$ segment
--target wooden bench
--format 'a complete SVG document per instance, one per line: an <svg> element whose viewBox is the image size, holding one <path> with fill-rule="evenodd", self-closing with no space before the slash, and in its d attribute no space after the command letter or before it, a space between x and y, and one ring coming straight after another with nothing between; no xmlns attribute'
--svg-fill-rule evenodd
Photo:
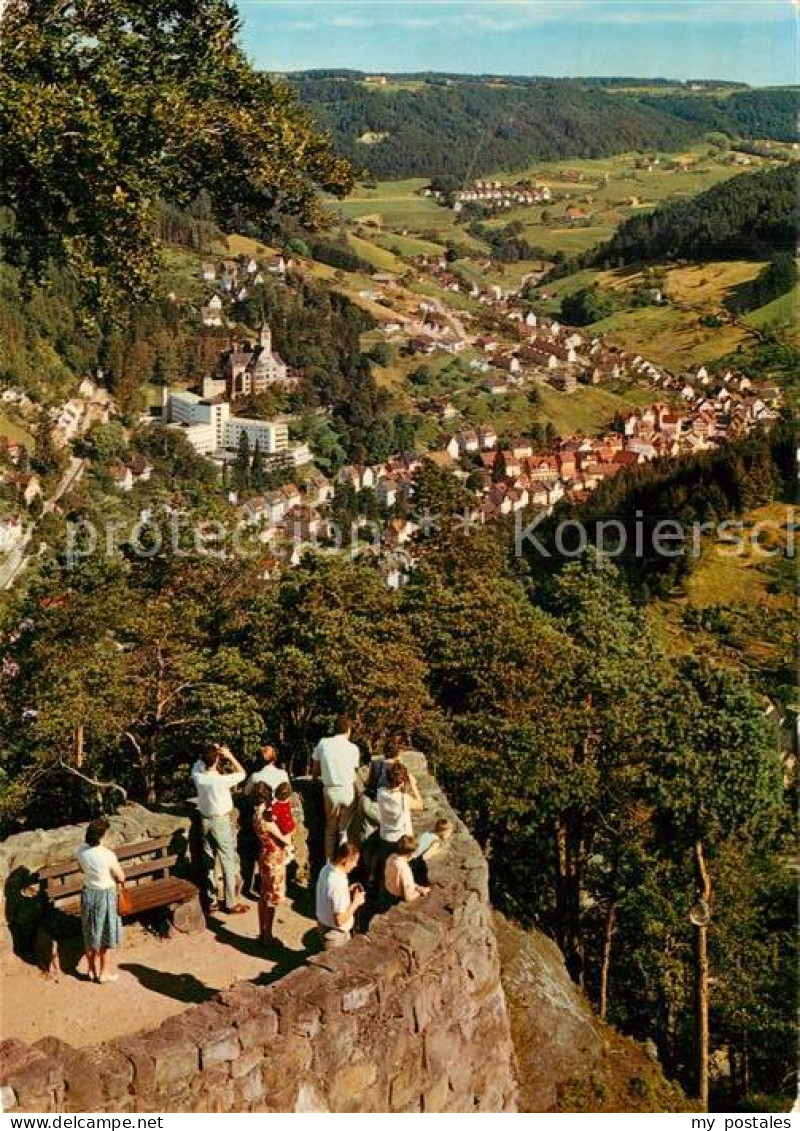
<svg viewBox="0 0 800 1131"><path fill-rule="evenodd" d="M169 909L172 925L187 933L205 928L205 921L200 904L198 888L193 882L170 874L179 856L170 850L172 838L168 836L122 846L114 850L125 874L129 906L124 915L126 919L163 908ZM83 874L76 859L55 864L39 870L37 877L44 912L37 939L37 948L44 963L51 973L58 973L60 968L56 939L74 933L81 911L80 894L84 885Z"/></svg>

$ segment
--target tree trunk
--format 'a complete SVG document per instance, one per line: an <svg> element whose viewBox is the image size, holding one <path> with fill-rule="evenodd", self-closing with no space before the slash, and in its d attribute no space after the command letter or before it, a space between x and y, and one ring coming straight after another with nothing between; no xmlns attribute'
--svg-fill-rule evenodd
<svg viewBox="0 0 800 1131"><path fill-rule="evenodd" d="M750 1084L750 1075L749 1050L747 1032L742 1035L740 1059L739 1057L740 1070L739 1074L740 1092L741 1098L745 1099L749 1096Z"/></svg>
<svg viewBox="0 0 800 1131"><path fill-rule="evenodd" d="M78 769L83 768L84 758L84 752L85 730L83 723L76 724L74 736L74 752L75 764Z"/></svg>
<svg viewBox="0 0 800 1131"><path fill-rule="evenodd" d="M615 902L610 902L605 915L600 975L599 998L598 1010L601 1019L605 1020L607 1014L609 973L610 969L613 936L615 928L617 906Z"/></svg>
<svg viewBox="0 0 800 1131"><path fill-rule="evenodd" d="M696 1084L697 1097L703 1111L708 1111L709 1093L709 975L707 941L708 925L694 924L695 981L694 989ZM694 846L694 857L699 897L710 905L711 895L711 881L706 866L702 841L697 841Z"/></svg>
<svg viewBox="0 0 800 1131"><path fill-rule="evenodd" d="M566 952L567 942L567 883L567 868L566 833L563 820L559 818L556 822L555 834L556 892L556 938L561 951Z"/></svg>

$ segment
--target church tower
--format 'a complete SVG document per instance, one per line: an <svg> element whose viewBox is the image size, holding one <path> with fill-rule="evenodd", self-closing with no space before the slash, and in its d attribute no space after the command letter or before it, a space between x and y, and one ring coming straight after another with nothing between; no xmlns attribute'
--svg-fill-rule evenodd
<svg viewBox="0 0 800 1131"><path fill-rule="evenodd" d="M272 338L270 326L266 321L263 320L259 334L259 343L263 352L270 355L272 352Z"/></svg>

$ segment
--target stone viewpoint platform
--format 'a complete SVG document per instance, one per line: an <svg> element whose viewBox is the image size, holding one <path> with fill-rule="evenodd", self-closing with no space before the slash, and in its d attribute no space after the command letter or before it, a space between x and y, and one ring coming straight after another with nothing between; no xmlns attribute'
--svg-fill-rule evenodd
<svg viewBox="0 0 800 1131"><path fill-rule="evenodd" d="M417 904L401 905L373 919L367 932L339 951L310 955L306 964L267 986L243 980L209 1001L186 1009L152 1030L91 1047L77 1048L50 1036L30 1045L12 1039L0 1043L0 1080L4 1110L33 1112L429 1112L516 1111L515 1059L488 894L488 866L478 846L451 809L420 754L403 756L417 777L427 805L418 830L431 827L438 816L450 816L457 830L446 851L430 861L431 893Z"/></svg>

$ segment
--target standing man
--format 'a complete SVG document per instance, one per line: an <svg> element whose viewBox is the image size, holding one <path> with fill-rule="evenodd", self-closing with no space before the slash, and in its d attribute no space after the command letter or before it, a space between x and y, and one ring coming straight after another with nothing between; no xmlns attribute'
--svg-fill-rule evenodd
<svg viewBox="0 0 800 1131"><path fill-rule="evenodd" d="M356 777L360 759L359 749L350 739L352 723L348 715L340 715L336 721L333 735L321 739L312 754L313 776L322 779L325 813L325 843L326 859L331 860L336 846L346 839L347 831L354 813L356 796Z"/></svg>
<svg viewBox="0 0 800 1131"><path fill-rule="evenodd" d="M340 843L334 848L331 860L322 868L317 882L316 893L316 914L318 930L325 950L335 949L344 945L350 940L356 911L364 904L365 894L361 884L349 884L349 875L358 864L359 850L354 844Z"/></svg>
<svg viewBox="0 0 800 1131"><path fill-rule="evenodd" d="M218 910L215 871L217 855L220 861L224 880L225 900L223 910L228 914L239 914L247 912L247 906L237 902L236 889L238 869L232 817L233 805L231 791L245 780L246 773L228 747L214 744L192 768L192 779L197 793L202 825L204 859L206 866L206 887L210 911ZM221 769L224 761L230 764L232 772L223 773Z"/></svg>

